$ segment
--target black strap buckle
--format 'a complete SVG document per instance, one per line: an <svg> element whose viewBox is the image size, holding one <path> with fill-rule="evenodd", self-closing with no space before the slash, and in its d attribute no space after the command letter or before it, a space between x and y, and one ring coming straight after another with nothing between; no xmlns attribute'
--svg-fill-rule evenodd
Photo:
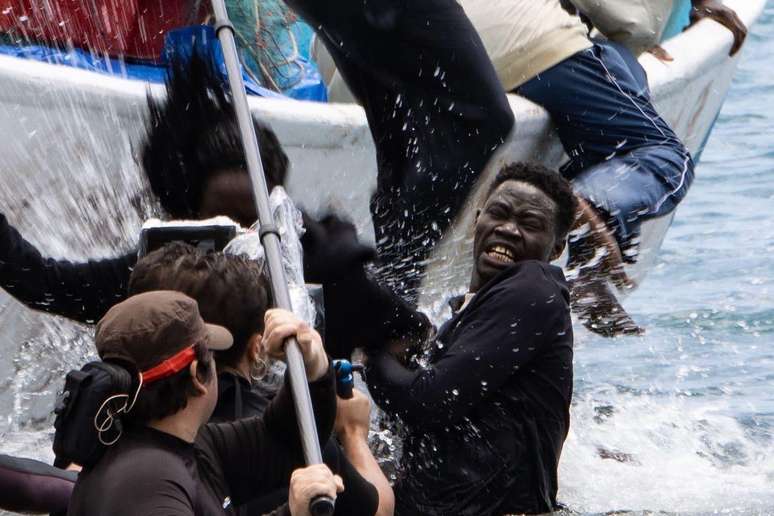
<svg viewBox="0 0 774 516"><path fill-rule="evenodd" d="M277 238L281 240L279 229L275 224L261 224L259 228L259 237L262 243L265 236L269 234L273 234L277 236Z"/></svg>
<svg viewBox="0 0 774 516"><path fill-rule="evenodd" d="M225 29L226 30L231 30L232 34L236 34L235 29L233 25L230 20L223 21L221 20L217 20L214 26L216 37L218 37L220 31Z"/></svg>

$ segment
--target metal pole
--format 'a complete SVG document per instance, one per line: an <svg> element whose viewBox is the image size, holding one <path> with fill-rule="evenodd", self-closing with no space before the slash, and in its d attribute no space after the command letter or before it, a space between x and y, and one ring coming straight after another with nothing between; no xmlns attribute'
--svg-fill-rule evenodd
<svg viewBox="0 0 774 516"><path fill-rule="evenodd" d="M288 287L282 262L279 233L272 216L268 191L252 117L249 107L236 47L233 26L228 17L224 0L212 0L216 34L222 46L230 86L241 135L260 225L260 236L266 255L274 298L278 307L283 309L292 310ZM304 455L308 465L321 464L322 459L303 357L295 339L291 338L286 343L287 364ZM319 497L312 501L310 508L311 513L316 516L329 515L333 513L333 500L326 497Z"/></svg>

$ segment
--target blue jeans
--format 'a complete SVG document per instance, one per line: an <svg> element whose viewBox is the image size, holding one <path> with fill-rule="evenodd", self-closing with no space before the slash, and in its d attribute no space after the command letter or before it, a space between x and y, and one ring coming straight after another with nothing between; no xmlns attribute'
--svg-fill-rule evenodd
<svg viewBox="0 0 774 516"><path fill-rule="evenodd" d="M576 193L593 204L606 218L622 249L630 248L636 242L642 220L671 213L685 196L694 178L694 163L688 151L666 122L660 117L651 103L646 74L632 54L621 46L607 42L596 42L592 48L579 52L521 86L517 93L542 106L548 111L557 127L558 135L571 160L560 170L573 184Z"/></svg>

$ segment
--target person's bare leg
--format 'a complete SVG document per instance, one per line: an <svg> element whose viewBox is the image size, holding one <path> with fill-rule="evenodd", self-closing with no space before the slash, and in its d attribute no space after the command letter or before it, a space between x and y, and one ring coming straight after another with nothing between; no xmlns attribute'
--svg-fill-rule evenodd
<svg viewBox="0 0 774 516"><path fill-rule="evenodd" d="M571 301L573 310L587 329L604 336L631 335L644 332L625 310L610 287L610 282L621 291L634 288L635 284L626 274L621 250L612 233L598 212L586 201L579 197L578 212L574 232L582 233L580 245L576 247L568 265L571 288Z"/></svg>

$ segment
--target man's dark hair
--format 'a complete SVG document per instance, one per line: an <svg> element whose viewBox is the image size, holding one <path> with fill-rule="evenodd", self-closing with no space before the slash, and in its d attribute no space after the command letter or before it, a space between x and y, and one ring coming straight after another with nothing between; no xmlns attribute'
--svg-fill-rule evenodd
<svg viewBox="0 0 774 516"><path fill-rule="evenodd" d="M173 415L186 407L189 398L197 395L190 372L190 368L186 367L174 375L143 386L140 390L136 401L131 411L125 416L125 420L131 424L143 426L149 422ZM197 377L201 383L209 383L213 371L211 365L212 353L205 345L199 343L194 346L195 358L198 362Z"/></svg>
<svg viewBox="0 0 774 516"><path fill-rule="evenodd" d="M141 151L143 168L153 191L167 212L175 218L197 218L204 190L209 179L226 170L247 170L239 129L231 96L225 88L224 81L210 59L195 52L189 59L178 57L173 59L166 82L167 92L166 100L157 100L149 93L147 99L150 113L146 125L146 134ZM255 128L261 150L261 157L269 188L285 183L289 161L276 135L269 127L254 119Z"/></svg>
<svg viewBox="0 0 774 516"><path fill-rule="evenodd" d="M521 181L532 185L542 191L557 204L556 233L558 238L564 239L573 225L576 217L577 201L568 180L555 171L540 164L528 162L518 162L507 165L500 170L488 188L485 200L489 198L500 185L509 180Z"/></svg>
<svg viewBox="0 0 774 516"><path fill-rule="evenodd" d="M249 340L254 334L263 331L264 314L270 305L270 293L266 277L257 263L245 257L213 252L206 252L182 242L171 242L150 253L138 261L130 277L128 289L129 296L156 290L172 290L184 293L198 302L200 314L206 322L223 326L231 332L234 340L231 349L216 352L216 361L221 366L235 367L243 357Z"/></svg>

